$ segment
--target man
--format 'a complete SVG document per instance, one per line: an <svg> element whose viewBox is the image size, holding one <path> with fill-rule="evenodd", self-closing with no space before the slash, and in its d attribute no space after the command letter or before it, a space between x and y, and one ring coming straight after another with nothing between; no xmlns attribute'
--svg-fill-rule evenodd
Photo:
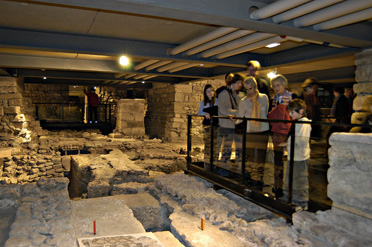
<svg viewBox="0 0 372 247"><path fill-rule="evenodd" d="M258 77L258 69L259 71L261 67L259 62L255 60L252 60L247 63L247 68L248 76L251 76L255 78L257 82L258 89L260 93L263 93L267 95L269 99L269 103L270 101L270 97L269 86L266 80Z"/></svg>

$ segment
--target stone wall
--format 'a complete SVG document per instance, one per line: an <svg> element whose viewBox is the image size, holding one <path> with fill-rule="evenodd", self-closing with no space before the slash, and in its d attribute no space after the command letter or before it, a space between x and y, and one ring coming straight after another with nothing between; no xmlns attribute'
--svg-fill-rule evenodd
<svg viewBox="0 0 372 247"><path fill-rule="evenodd" d="M120 99L117 103L117 110L116 131L128 136L141 136L145 135L144 117L145 111L145 99Z"/></svg>
<svg viewBox="0 0 372 247"><path fill-rule="evenodd" d="M28 142L40 132L42 132L39 122L35 120L35 113L34 109L31 105L31 102L28 98L24 97L24 86L22 78L8 77L0 77L0 139L1 143L0 146L16 146L21 143Z"/></svg>
<svg viewBox="0 0 372 247"><path fill-rule="evenodd" d="M356 75L355 79L358 83L354 85L353 90L357 95L353 103L353 108L355 111L352 116L351 123L356 124L364 124L367 118L371 113L370 107L372 104L372 49L368 49L361 52L356 55L355 65L357 66L355 74ZM353 131L358 132L361 128L354 128Z"/></svg>
<svg viewBox="0 0 372 247"><path fill-rule="evenodd" d="M173 85L167 84L154 84L154 87L149 91L148 102L148 110L146 116L146 133L151 137L161 138L166 141L183 142L187 140L187 115L192 114L196 114L201 100L203 99L203 89L206 84L212 84L216 89L225 84L224 80L215 79L213 80L207 80L185 84L177 84ZM197 123L200 125L201 122Z"/></svg>

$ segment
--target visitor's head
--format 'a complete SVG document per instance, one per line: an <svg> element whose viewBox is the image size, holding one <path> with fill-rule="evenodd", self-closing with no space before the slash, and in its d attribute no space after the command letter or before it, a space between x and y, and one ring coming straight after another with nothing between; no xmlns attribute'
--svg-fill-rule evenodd
<svg viewBox="0 0 372 247"><path fill-rule="evenodd" d="M306 105L305 101L297 98L288 103L287 108L290 114L291 118L296 120L306 116Z"/></svg>
<svg viewBox="0 0 372 247"><path fill-rule="evenodd" d="M306 93L311 94L317 93L316 92L318 88L319 84L319 83L317 79L313 77L309 77L311 78L307 78L302 85L302 87Z"/></svg>
<svg viewBox="0 0 372 247"><path fill-rule="evenodd" d="M204 88L204 94L203 92L204 97L204 101L205 103L208 102L214 101L215 97L215 91L212 85L210 84L206 84Z"/></svg>
<svg viewBox="0 0 372 247"><path fill-rule="evenodd" d="M337 97L340 95L343 95L345 93L345 89L341 87L337 87L332 91L334 92L334 96Z"/></svg>
<svg viewBox="0 0 372 247"><path fill-rule="evenodd" d="M238 73L234 73L232 78L228 85L231 89L234 92L238 92L242 89L244 80L245 80L245 76L242 74Z"/></svg>
<svg viewBox="0 0 372 247"><path fill-rule="evenodd" d="M258 70L260 70L261 66L259 62L255 60L252 60L247 63L247 68L248 76L252 76L255 77Z"/></svg>
<svg viewBox="0 0 372 247"><path fill-rule="evenodd" d="M257 87L257 83L254 77L250 76L248 76L244 81L244 87L248 97L251 97L258 93Z"/></svg>
<svg viewBox="0 0 372 247"><path fill-rule="evenodd" d="M270 82L271 82L271 86L273 90L274 90L276 94L282 96L284 92L286 87L288 86L288 82L286 78L282 75L278 74L276 76L272 78Z"/></svg>

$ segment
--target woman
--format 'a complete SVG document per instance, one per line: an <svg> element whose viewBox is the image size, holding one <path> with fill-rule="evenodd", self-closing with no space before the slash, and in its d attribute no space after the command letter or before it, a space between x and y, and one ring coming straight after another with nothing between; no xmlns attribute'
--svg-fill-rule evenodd
<svg viewBox="0 0 372 247"><path fill-rule="evenodd" d="M240 149L241 143L241 139L239 135L235 133L235 124L228 119L224 119L220 118L219 121L218 146L220 151L222 146L222 152L221 159L216 165L223 168L228 169L233 168L229 161L231 156L232 146L233 142L235 142L235 161L237 165L241 160L241 153ZM219 101L218 106L218 116L228 117L230 115L236 115L237 111L242 95L240 92L245 76L237 73L233 75L232 80L226 80L227 87L219 93L218 98ZM220 175L225 176L229 176L229 173L225 169L220 169ZM215 152L216 156L216 160L218 162L219 152Z"/></svg>
<svg viewBox="0 0 372 247"><path fill-rule="evenodd" d="M217 115L218 115L218 111L216 95L214 88L211 84L206 84L204 88L203 99L200 103L199 108L197 114L204 117L203 121L204 135L203 139L204 141L204 168L209 171L210 169L211 146L211 117ZM216 143L217 137L217 129L214 129L214 143ZM218 119L214 119L214 126L218 126Z"/></svg>
<svg viewBox="0 0 372 247"><path fill-rule="evenodd" d="M275 178L273 190L277 198L283 196L283 163L284 147L287 145L286 140L291 127L291 123L277 122L270 122L272 127L270 132L273 132L274 156L274 174ZM282 75L277 75L271 79L271 85L276 94L273 99L272 106L272 110L268 113L268 119L285 120L291 120L287 107L288 103L292 100L292 94L285 88L288 86L288 82L286 78Z"/></svg>
<svg viewBox="0 0 372 247"><path fill-rule="evenodd" d="M247 128L246 132L249 133L246 138L246 160L249 164L246 168L253 180L251 180L252 185L263 185L262 181L263 177L264 164L266 161L266 153L269 135L269 126L268 122L253 121L252 120L247 122ZM236 116L241 118L245 117L246 118L267 119L269 104L268 96L259 92L257 88L257 83L254 77L250 76L244 81L245 90L247 94L245 98L240 102L237 115ZM237 124L238 124L244 120L231 119Z"/></svg>

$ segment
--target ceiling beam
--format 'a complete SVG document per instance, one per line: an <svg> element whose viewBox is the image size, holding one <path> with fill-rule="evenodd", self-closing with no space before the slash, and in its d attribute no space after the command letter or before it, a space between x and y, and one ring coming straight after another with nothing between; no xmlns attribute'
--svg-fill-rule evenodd
<svg viewBox="0 0 372 247"><path fill-rule="evenodd" d="M188 1L180 0L159 0L155 1L147 0L140 1L136 0L107 0L103 1L97 0L40 0L35 2L45 4L58 4L67 7L82 7L97 10L111 11L129 14L144 15L152 17L172 19L181 21L196 22L201 24L234 27L250 30L292 36L304 39L335 44L354 47L363 47L372 45L371 33L366 39L365 33L361 34L356 33L351 37L343 36L342 33L336 34L327 31L319 32L315 31L311 28L298 28L294 26L292 21L286 22L282 24L276 24L272 22L270 18L260 21L252 20L249 16L249 11L251 7L261 7L265 5L258 1L236 0L229 0L228 5L226 0L192 0Z"/></svg>
<svg viewBox="0 0 372 247"><path fill-rule="evenodd" d="M102 55L117 56L126 55L130 57L161 60L178 61L193 63L239 67L244 67L245 59L240 56L228 59L222 59L217 61L211 58L200 58L196 56L185 57L180 54L172 56L168 55L168 50L175 47L177 45L171 44L133 40L95 36L91 35L80 35L68 33L62 33L8 28L0 27L0 46L4 47L26 49L36 49L46 51L63 52Z"/></svg>

